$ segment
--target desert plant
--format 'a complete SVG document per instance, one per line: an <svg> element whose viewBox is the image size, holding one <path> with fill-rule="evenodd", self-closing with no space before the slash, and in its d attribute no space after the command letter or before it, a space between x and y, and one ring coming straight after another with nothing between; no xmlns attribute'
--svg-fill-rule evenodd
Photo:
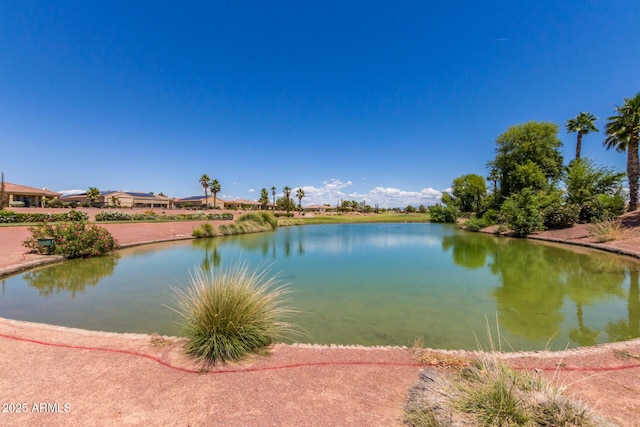
<svg viewBox="0 0 640 427"><path fill-rule="evenodd" d="M483 354L472 364L448 373L434 369L426 370L420 373L420 380L411 390L408 402L405 406L405 424L412 426L439 426L462 425L495 426L564 426L568 427L608 425L605 420L596 417L584 403L564 397L560 390L549 385L542 378L532 375L525 371L513 371L492 352Z"/></svg>
<svg viewBox="0 0 640 427"><path fill-rule="evenodd" d="M107 230L101 227L83 222L71 222L73 223L53 224L43 224L29 228L32 236L23 242L23 246L35 250L40 250L37 238L52 237L54 242L52 253L62 255L66 258L82 258L107 254L118 248L117 242Z"/></svg>
<svg viewBox="0 0 640 427"><path fill-rule="evenodd" d="M242 215L238 218L238 222L244 222L251 221L256 223L262 226L269 226L273 230L277 229L278 224L278 220L273 214L265 212L257 212L253 213L249 213Z"/></svg>
<svg viewBox="0 0 640 427"><path fill-rule="evenodd" d="M621 222L616 220L610 220L597 223L595 223L589 226L589 233L597 242L601 243L616 240L622 237L627 229L623 226Z"/></svg>
<svg viewBox="0 0 640 427"><path fill-rule="evenodd" d="M282 320L294 312L288 305L288 288L278 282L277 276L269 276L269 268L251 270L246 262L238 262L230 268L221 267L214 269L208 274L198 268L192 273L190 286L185 289L174 289L177 306L175 310L180 316L184 334L187 340L184 349L187 354L204 364L226 363L243 359L249 354L263 350L280 338L294 331L294 326Z"/></svg>
<svg viewBox="0 0 640 427"><path fill-rule="evenodd" d="M195 228L192 232L192 236L196 238L202 238L213 237L217 235L217 232L215 228L212 224L208 223L205 223Z"/></svg>

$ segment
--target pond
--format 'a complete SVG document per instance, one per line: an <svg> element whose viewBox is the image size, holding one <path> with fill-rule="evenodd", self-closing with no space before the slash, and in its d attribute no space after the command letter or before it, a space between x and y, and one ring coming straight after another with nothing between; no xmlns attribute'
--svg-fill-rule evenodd
<svg viewBox="0 0 640 427"><path fill-rule="evenodd" d="M257 268L265 264L293 289L293 306L300 312L291 320L307 331L305 336L294 337L293 341L325 344L410 345L420 338L427 347L474 349L488 347L488 326L504 351L558 349L631 339L640 336L639 263L633 259L586 249L464 232L452 226L437 224L347 224L288 227L269 233L158 244L128 248L113 256L71 261L2 279L0 313L2 317L98 330L180 335L177 316L168 306L175 306L171 288L185 287L194 268L213 269L242 260Z"/></svg>

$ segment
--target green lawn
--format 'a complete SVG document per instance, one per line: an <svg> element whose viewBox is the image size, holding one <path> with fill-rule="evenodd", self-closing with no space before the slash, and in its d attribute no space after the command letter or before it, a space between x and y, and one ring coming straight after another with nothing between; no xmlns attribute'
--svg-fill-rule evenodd
<svg viewBox="0 0 640 427"><path fill-rule="evenodd" d="M278 218L278 225L281 226L315 224L329 224L352 223L398 222L400 223L407 222L429 222L431 217L427 214L422 214L418 213L412 214L390 213L384 213L380 214L354 215L342 215L338 214L334 215L308 214L304 217L288 218Z"/></svg>

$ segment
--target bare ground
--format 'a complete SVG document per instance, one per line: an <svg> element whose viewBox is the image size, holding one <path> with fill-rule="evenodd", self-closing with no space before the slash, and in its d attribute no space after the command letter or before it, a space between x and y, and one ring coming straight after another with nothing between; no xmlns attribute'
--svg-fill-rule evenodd
<svg viewBox="0 0 640 427"><path fill-rule="evenodd" d="M421 367L408 349L288 345L276 345L268 355L257 356L246 362L203 372L180 352L181 342L178 338L96 332L0 319L0 426L51 425L185 425L336 426L347 425L378 426L401 425L403 405ZM532 370L565 390L565 394L589 402L595 412L622 426L640 426L640 340L559 352L504 353L505 360L515 368ZM600 247L640 257L640 214L631 214L623 219L629 230L619 241L597 245L588 235L586 226L577 226L567 230L541 233L536 238ZM187 238L198 222L142 224L109 224L105 226L124 245ZM27 227L0 227L0 276L42 262L53 261L52 257L29 254L19 243L29 235ZM431 363L438 366L452 354L460 355L464 352L436 352Z"/></svg>

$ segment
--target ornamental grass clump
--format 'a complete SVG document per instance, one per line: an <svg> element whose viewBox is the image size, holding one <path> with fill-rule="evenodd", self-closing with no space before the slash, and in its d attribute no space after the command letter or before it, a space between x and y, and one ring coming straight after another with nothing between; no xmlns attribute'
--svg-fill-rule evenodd
<svg viewBox="0 0 640 427"><path fill-rule="evenodd" d="M295 327L284 320L294 312L290 307L288 298L289 290L287 286L279 283L276 276L268 276L269 268L251 270L246 262L239 262L230 268L215 268L209 274L197 268L192 274L190 286L185 289L174 289L177 306L174 310L180 315L184 336L188 339L184 349L188 355L205 364L212 365L242 360L250 354L259 352L274 343L276 339L284 337L295 332Z"/></svg>
<svg viewBox="0 0 640 427"><path fill-rule="evenodd" d="M592 224L589 228L589 233L597 242L602 243L615 240L622 238L627 230L620 221L614 220L610 220Z"/></svg>
<svg viewBox="0 0 640 427"><path fill-rule="evenodd" d="M202 238L213 237L217 235L217 231L216 229L212 224L208 223L205 223L200 226L193 229L192 234L193 237L198 238Z"/></svg>

